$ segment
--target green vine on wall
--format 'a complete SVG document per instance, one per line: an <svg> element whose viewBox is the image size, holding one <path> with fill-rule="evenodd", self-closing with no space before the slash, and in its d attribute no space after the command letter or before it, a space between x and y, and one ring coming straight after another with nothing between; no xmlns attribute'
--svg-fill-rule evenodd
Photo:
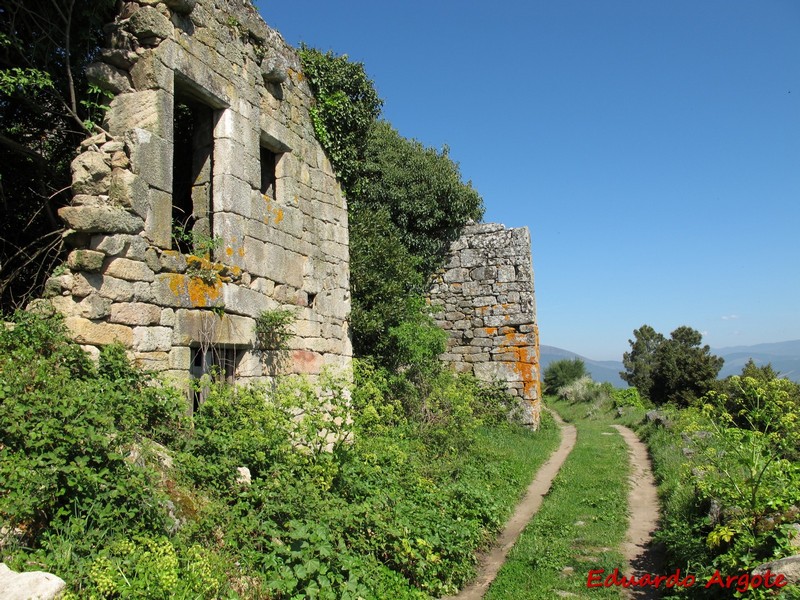
<svg viewBox="0 0 800 600"><path fill-rule="evenodd" d="M311 110L311 116L316 135L332 163L345 192L350 193L363 170L366 139L370 128L381 112L382 103L371 80L367 76L362 63L350 62L346 55L336 56L331 52L324 53L303 45L299 53L304 74L308 79L317 102Z"/></svg>

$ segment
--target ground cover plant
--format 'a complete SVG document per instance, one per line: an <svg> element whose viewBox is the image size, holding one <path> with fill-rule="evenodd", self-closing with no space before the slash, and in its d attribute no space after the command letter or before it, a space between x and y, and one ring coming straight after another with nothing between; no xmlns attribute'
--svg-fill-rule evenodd
<svg viewBox="0 0 800 600"><path fill-rule="evenodd" d="M542 506L523 532L485 597L489 599L554 598L559 593L586 597L587 572L602 568L609 574L617 567L624 572L624 560L617 549L624 537L627 527L627 445L611 426L611 415L593 410L590 403L546 397L547 403L579 429L576 445L559 472ZM619 598L618 588L591 589L591 598Z"/></svg>
<svg viewBox="0 0 800 600"><path fill-rule="evenodd" d="M185 415L185 393L128 365L122 348L107 347L96 365L66 338L59 318L18 312L12 325L0 329L0 520L5 529L0 545L0 559L16 570L50 570L69 582L70 598L430 598L453 592L473 575L476 549L486 546L512 510L535 471L557 444L558 434L552 425L534 433L506 421L507 397L466 378L427 366L406 367L406 376L371 363L358 363L354 384L330 374L314 385L298 378L267 387L208 386L207 399L191 419Z"/></svg>
<svg viewBox="0 0 800 600"><path fill-rule="evenodd" d="M705 589L705 583L716 573L737 577L766 562L798 553L790 544L791 524L800 520L800 465L797 460L798 385L788 380L775 377L761 379L746 374L727 379L695 405L687 408L667 407L659 417L640 426L640 432L649 444L662 500L662 524L656 538L665 546L667 569L681 568L693 573L704 585L677 591L670 597L727 598L734 595L757 598L771 597L774 590L750 589L744 592L715 585ZM782 597L800 597L800 591L792 586L782 589Z"/></svg>
<svg viewBox="0 0 800 600"><path fill-rule="evenodd" d="M800 386L780 376L768 366L758 367L750 362L740 375L714 382L713 389L687 405L682 394L678 404L665 404L654 410L653 404L634 387L619 391L583 378L559 389L559 399L555 404L565 415L585 420L613 420L634 428L648 445L661 500L661 521L654 540L664 553L663 574L672 574L679 568L684 575L692 574L698 583L690 587L662 589L664 598L767 598L775 596L775 590L745 588L739 578L761 564L798 553L790 544L790 535L800 518L800 466L798 462ZM736 578L736 584L705 586L717 574ZM783 587L780 597L791 598L800 597L796 586Z"/></svg>

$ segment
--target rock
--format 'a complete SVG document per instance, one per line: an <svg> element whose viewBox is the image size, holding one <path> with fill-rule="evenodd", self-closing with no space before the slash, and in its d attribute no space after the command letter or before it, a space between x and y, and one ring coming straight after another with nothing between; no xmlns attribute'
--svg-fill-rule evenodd
<svg viewBox="0 0 800 600"><path fill-rule="evenodd" d="M248 486L251 484L252 480L251 474L249 468L245 467L237 467L237 476L236 483L244 486Z"/></svg>
<svg viewBox="0 0 800 600"><path fill-rule="evenodd" d="M283 83L287 78L289 64L285 57L277 53L273 53L263 59L260 66L264 80L271 83Z"/></svg>
<svg viewBox="0 0 800 600"><path fill-rule="evenodd" d="M134 13L130 18L127 25L127 29L137 37L141 42L146 40L152 44L152 38L164 39L171 36L173 31L173 27L170 21L156 9L146 5Z"/></svg>
<svg viewBox="0 0 800 600"><path fill-rule="evenodd" d="M661 411L655 410L651 410L646 413L645 418L647 422L656 424L667 428L670 426L670 422L664 415Z"/></svg>
<svg viewBox="0 0 800 600"><path fill-rule="evenodd" d="M768 570L774 574L783 574L789 584L795 584L800 583L800 555L795 555L759 565L752 571L752 575L764 575Z"/></svg>
<svg viewBox="0 0 800 600"><path fill-rule="evenodd" d="M88 65L85 72L88 82L100 88L116 94L128 92L132 90L131 80L128 74L120 69L104 62L95 62Z"/></svg>
<svg viewBox="0 0 800 600"><path fill-rule="evenodd" d="M104 323L98 324L81 317L67 317L64 321L74 340L81 344L85 344L102 346L117 342L121 343L124 347L131 347L133 342L133 335L132 331L129 327L122 325Z"/></svg>
<svg viewBox="0 0 800 600"><path fill-rule="evenodd" d="M67 260L67 264L70 269L74 271L78 271L95 272L99 271L102 267L105 255L101 252L85 249L77 249L69 253Z"/></svg>
<svg viewBox="0 0 800 600"><path fill-rule="evenodd" d="M104 272L105 275L128 281L137 282L152 282L154 279L154 272L148 267L146 263L124 258L115 258L111 259Z"/></svg>
<svg viewBox="0 0 800 600"><path fill-rule="evenodd" d="M165 0L166 5L171 9L177 13L182 14L187 14L191 13L195 6L198 0Z"/></svg>
<svg viewBox="0 0 800 600"><path fill-rule="evenodd" d="M135 53L125 49L119 48L121 49L105 49L101 50L100 57L103 61L118 68L126 70L130 69L139 57Z"/></svg>
<svg viewBox="0 0 800 600"><path fill-rule="evenodd" d="M123 209L107 206L67 206L58 210L58 214L67 224L70 228L83 233L137 233L143 229L144 223L141 218L135 216Z"/></svg>
<svg viewBox="0 0 800 600"><path fill-rule="evenodd" d="M30 600L35 598L39 600L50 600L59 596L66 586L65 581L52 574L40 571L24 572L18 573L8 568L4 563L0 563L0 600Z"/></svg>
<svg viewBox="0 0 800 600"><path fill-rule="evenodd" d="M116 205L128 208L129 207L137 208L143 205L147 201L148 193L147 186L141 179L125 168L115 168L112 173L109 188L109 201ZM124 157L124 161L117 161L127 163L128 160L123 151L114 155Z"/></svg>
<svg viewBox="0 0 800 600"><path fill-rule="evenodd" d="M789 526L790 530L789 535L789 544L791 548L800 549L800 523L794 523Z"/></svg>
<svg viewBox="0 0 800 600"><path fill-rule="evenodd" d="M160 324L162 310L158 307L150 304L134 302L132 303L118 303L111 306L110 313L110 322L128 325L156 325Z"/></svg>
<svg viewBox="0 0 800 600"><path fill-rule="evenodd" d="M107 179L111 173L111 168L105 161L103 153L90 151L81 153L71 162L72 180L72 189L75 194L84 194L88 195L103 194L107 192L108 188L108 183Z"/></svg>

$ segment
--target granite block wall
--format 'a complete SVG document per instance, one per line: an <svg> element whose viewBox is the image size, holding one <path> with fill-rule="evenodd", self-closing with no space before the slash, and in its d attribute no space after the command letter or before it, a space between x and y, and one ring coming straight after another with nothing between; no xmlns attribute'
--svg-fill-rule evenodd
<svg viewBox="0 0 800 600"><path fill-rule="evenodd" d="M327 365L348 368L352 357L347 324L350 310L347 207L331 166L316 139L310 115L313 98L295 51L261 19L249 0L142 0L122 2L116 20L106 27L107 43L88 72L89 80L113 95L98 132L83 142L72 164L74 202L58 212L68 228L65 239L73 248L64 269L48 281L45 296L64 315L71 334L93 354L103 345L119 341L143 367L184 377L196 371L199 348L215 348L228 355L232 374L243 380L270 375L255 346L255 320L262 310L289 308L297 315L285 370L316 374Z"/></svg>
<svg viewBox="0 0 800 600"><path fill-rule="evenodd" d="M430 302L436 312L437 324L449 333L447 351L440 358L457 371L470 373L483 382L500 382L508 392L518 398L525 421L535 428L539 422L541 389L539 366L539 339L536 318L530 234L527 227L508 229L499 224L474 224L466 227L461 237L451 245L449 258L445 266L435 277L429 295Z"/></svg>

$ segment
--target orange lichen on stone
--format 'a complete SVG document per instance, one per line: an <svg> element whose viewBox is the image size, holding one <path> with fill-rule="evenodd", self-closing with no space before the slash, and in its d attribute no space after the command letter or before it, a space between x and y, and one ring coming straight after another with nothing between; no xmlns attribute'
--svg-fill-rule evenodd
<svg viewBox="0 0 800 600"><path fill-rule="evenodd" d="M181 274L173 274L169 279L169 288L176 297L187 297L192 307L205 307L213 303L221 297L223 283L221 278L217 277L210 283L199 277Z"/></svg>
<svg viewBox="0 0 800 600"><path fill-rule="evenodd" d="M493 336L497 334L497 330L498 331L496 327L488 327L483 329L488 336Z"/></svg>
<svg viewBox="0 0 800 600"><path fill-rule="evenodd" d="M227 256L233 256L234 251L232 247L228 246L225 251Z"/></svg>
<svg viewBox="0 0 800 600"><path fill-rule="evenodd" d="M239 247L237 252L238 252L239 257L244 257L245 255L245 249L242 245L241 247Z"/></svg>
<svg viewBox="0 0 800 600"><path fill-rule="evenodd" d="M523 386L524 398L532 402L538 402L540 395L540 383L537 372L538 364L538 346L534 343L533 350L533 356L530 355L531 346L526 335L514 332L504 334L504 341L500 346L515 355L515 360L508 365L518 374Z"/></svg>

